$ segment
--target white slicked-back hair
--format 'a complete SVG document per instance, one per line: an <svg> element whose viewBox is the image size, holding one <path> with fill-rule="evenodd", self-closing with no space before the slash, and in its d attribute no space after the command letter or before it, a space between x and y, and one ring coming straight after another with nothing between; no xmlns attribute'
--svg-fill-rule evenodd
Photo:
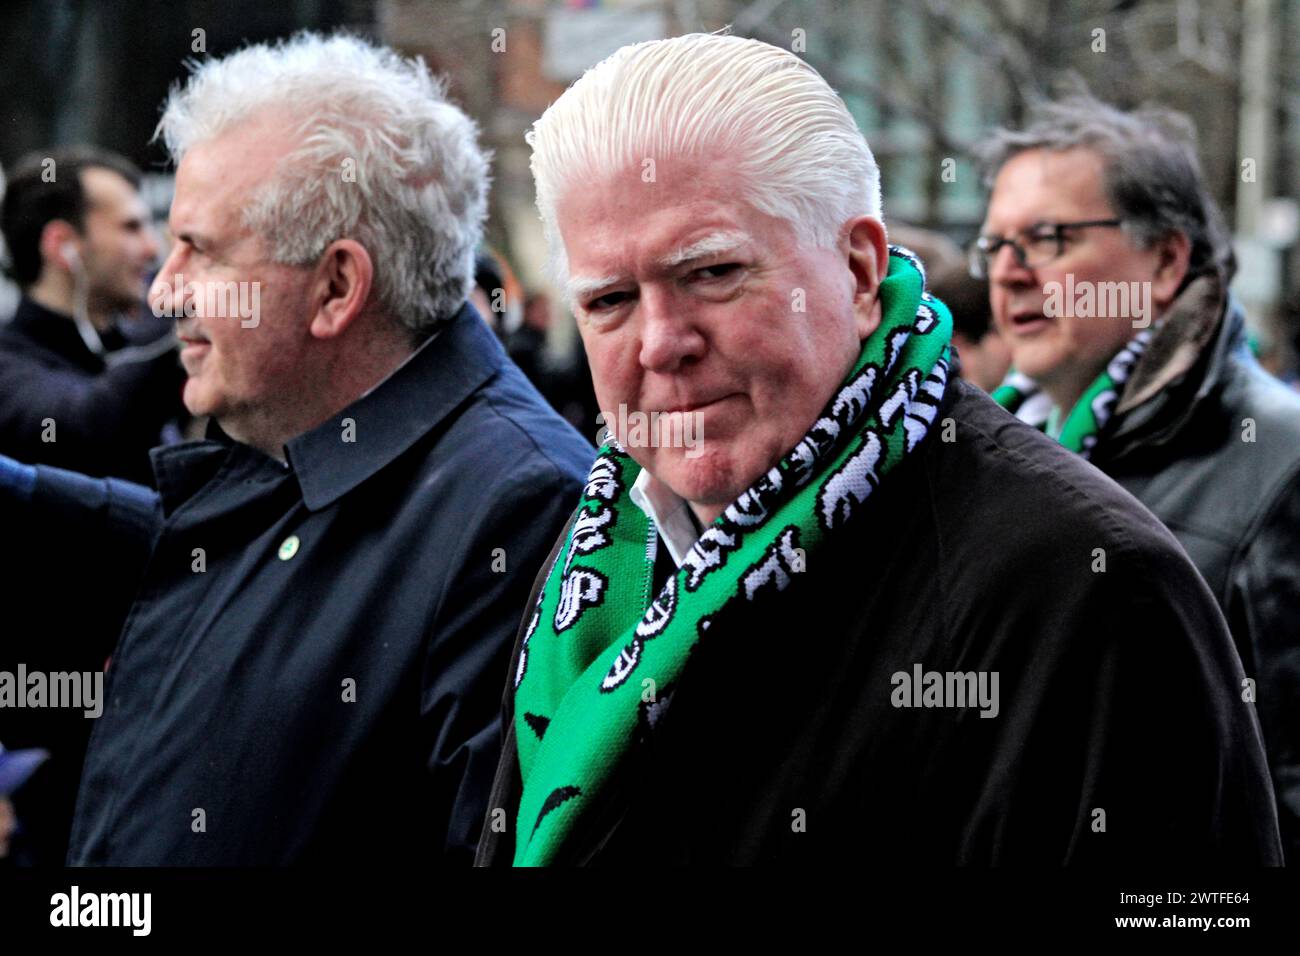
<svg viewBox="0 0 1300 956"><path fill-rule="evenodd" d="M705 155L733 165L738 193L758 211L789 221L801 238L820 247L832 247L844 222L861 214L881 218L879 170L865 140L843 102L817 71L791 52L759 41L718 34L694 34L625 46L586 72L541 117L527 134L539 208L557 280L567 279L567 260L556 224L556 205L569 187L630 168L640 171L644 160Z"/></svg>
<svg viewBox="0 0 1300 956"><path fill-rule="evenodd" d="M423 338L464 303L472 283L474 254L482 233L489 179L488 158L478 147L476 124L445 99L443 84L431 76L425 64L351 36L302 34L274 45L259 44L195 66L188 82L171 90L157 132L177 165L191 148L256 117L281 114L301 144L273 170L243 211L244 224L268 241L273 261L295 265L313 264L334 240L351 237L366 248L374 263L376 300L398 325Z"/></svg>

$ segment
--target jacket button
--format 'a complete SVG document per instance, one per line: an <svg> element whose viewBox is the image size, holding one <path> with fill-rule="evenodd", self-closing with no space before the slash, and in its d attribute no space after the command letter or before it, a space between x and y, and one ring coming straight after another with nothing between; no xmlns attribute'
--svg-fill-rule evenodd
<svg viewBox="0 0 1300 956"><path fill-rule="evenodd" d="M278 557L283 561L287 561L293 558L299 550L300 540L297 535L290 535L281 544L278 551Z"/></svg>

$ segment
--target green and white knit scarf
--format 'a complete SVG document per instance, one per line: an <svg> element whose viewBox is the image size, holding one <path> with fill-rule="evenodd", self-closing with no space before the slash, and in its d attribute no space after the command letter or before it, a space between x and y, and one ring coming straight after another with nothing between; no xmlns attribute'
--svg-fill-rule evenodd
<svg viewBox="0 0 1300 956"><path fill-rule="evenodd" d="M657 531L628 495L641 467L616 443L605 444L594 463L566 543L549 572L523 640L515 680L516 734L523 789L517 822L516 866L551 863L583 814L589 812L615 768L630 758L660 717L695 644L744 602L765 602L786 588L811 552L846 525L890 471L923 440L935 418L947 381L952 319L945 306L925 293L923 267L911 252L892 246L889 273L880 288L883 323L868 339L850 376L799 444L730 505L703 534L657 595L651 593Z"/></svg>
<svg viewBox="0 0 1300 956"><path fill-rule="evenodd" d="M1106 368L1079 398L1060 424L1058 439L1063 446L1085 458L1089 457L1102 431L1112 416L1128 379L1156 329L1152 325L1138 334L1110 360ZM1030 379L1013 368L999 387L992 392L992 399L1023 421L1049 434L1056 429L1049 427L1054 415L1051 399Z"/></svg>

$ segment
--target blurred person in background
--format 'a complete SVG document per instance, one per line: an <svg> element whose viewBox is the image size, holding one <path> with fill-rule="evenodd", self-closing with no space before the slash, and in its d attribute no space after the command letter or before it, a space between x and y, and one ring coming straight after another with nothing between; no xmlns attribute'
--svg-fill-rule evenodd
<svg viewBox="0 0 1300 956"><path fill-rule="evenodd" d="M31 153L8 171L0 212L8 270L23 293L13 320L0 327L0 452L26 462L52 464L96 476L114 476L144 483L152 482L148 453L152 447L180 437L175 423L185 414L179 395L184 377L176 352L171 320L151 316L145 308L146 289L160 249L149 210L139 192L141 175L127 160L107 151L86 146Z"/></svg>
<svg viewBox="0 0 1300 956"><path fill-rule="evenodd" d="M559 414L585 437L601 424L586 360L580 343L573 342L568 360L553 360L548 351L548 333L552 323L550 297L544 293L534 293L525 297L514 272L505 258L494 250L485 247L476 254L474 287L469 299L527 378Z"/></svg>
<svg viewBox="0 0 1300 956"><path fill-rule="evenodd" d="M548 336L553 320L553 307L551 297L545 291L534 291L525 295L521 323L506 335L506 348L511 357L527 376L555 406L553 377L548 349Z"/></svg>
<svg viewBox="0 0 1300 956"><path fill-rule="evenodd" d="M991 393L1004 380L1011 363L1010 348L992 320L987 281L970 276L964 257L956 262L946 262L932 273L931 286L934 295L948 305L954 320L953 343L959 357L959 372L962 378Z"/></svg>
<svg viewBox="0 0 1300 956"><path fill-rule="evenodd" d="M499 339L504 342L522 321L523 305L521 288L513 271L504 257L491 248L484 246L476 253L474 269L474 285L470 295L470 302Z"/></svg>
<svg viewBox="0 0 1300 956"><path fill-rule="evenodd" d="M989 393L1000 383L1008 370L1010 361L1008 348L992 326L986 282L969 276L966 256L959 245L943 233L900 222L889 222L888 233L892 241L909 249L925 263L930 292L947 305L953 316L953 345L959 357L953 368L958 375Z"/></svg>
<svg viewBox="0 0 1300 956"><path fill-rule="evenodd" d="M153 483L148 450L179 437L176 424L185 414L180 398L183 378L170 319L155 318L145 307L146 283L160 252L149 209L140 195L140 174L126 159L99 148L75 147L37 152L11 167L0 210L8 270L23 291L15 316L0 328L0 452L25 462L62 466L88 474ZM20 663L32 670L102 670L130 605L135 579L115 557L87 564L82 560L80 527L41 520L24 509L7 519L7 540L27 544L6 548L0 559L0 579L8 596L5 632L0 639L0 669L11 672ZM76 711L44 708L0 710L0 737L12 746L45 748L51 756L12 800L23 822L23 862L54 865L63 863L84 753L93 723Z"/></svg>
<svg viewBox="0 0 1300 956"><path fill-rule="evenodd" d="M555 323L555 305L549 292L538 290L526 295L522 315L522 321L505 335L505 345L511 357L563 418L585 436L594 437L601 422L585 353L578 337L573 335L568 347L568 355L552 355L549 337ZM566 312L563 321L573 321Z"/></svg>
<svg viewBox="0 0 1300 956"><path fill-rule="evenodd" d="M988 278L994 320L1010 346L1015 371L994 394L1000 403L1090 461L1145 504L1179 539L1221 605L1245 668L1244 705L1257 709L1270 762L1287 856L1300 861L1300 397L1260 368L1248 348L1245 315L1227 288L1236 266L1228 232L1201 175L1192 123L1184 116L1156 107L1124 113L1085 94L1039 105L1024 130L997 130L979 149L992 191L981 235L972 250L972 271Z"/></svg>

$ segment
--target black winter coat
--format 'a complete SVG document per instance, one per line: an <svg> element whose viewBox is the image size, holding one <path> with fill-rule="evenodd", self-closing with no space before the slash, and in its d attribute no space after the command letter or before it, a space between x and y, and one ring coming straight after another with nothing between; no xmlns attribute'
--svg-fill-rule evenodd
<svg viewBox="0 0 1300 956"><path fill-rule="evenodd" d="M24 296L11 322L0 326L0 452L28 464L47 464L97 476L111 476L148 484L153 482L148 451L163 442L164 428L185 417L181 397L185 376L170 335L172 322L147 316L102 334L105 346L113 350L106 357L93 353L82 340L71 318L57 313Z"/></svg>
<svg viewBox="0 0 1300 956"><path fill-rule="evenodd" d="M1141 505L1097 470L1002 410L971 386L955 382L922 448L895 470L832 548L808 553L806 572L784 592L785 614L766 613L701 641L639 759L616 773L606 797L578 827L560 863L639 866L663 864L856 863L878 868L900 865L1281 862L1276 813L1254 705L1242 700L1243 669L1215 601L1176 541ZM918 666L926 671L999 673L997 716L982 717L979 708L896 707L894 675ZM478 865L509 865L513 856L521 789L510 690L503 703L507 737L477 855Z"/></svg>

